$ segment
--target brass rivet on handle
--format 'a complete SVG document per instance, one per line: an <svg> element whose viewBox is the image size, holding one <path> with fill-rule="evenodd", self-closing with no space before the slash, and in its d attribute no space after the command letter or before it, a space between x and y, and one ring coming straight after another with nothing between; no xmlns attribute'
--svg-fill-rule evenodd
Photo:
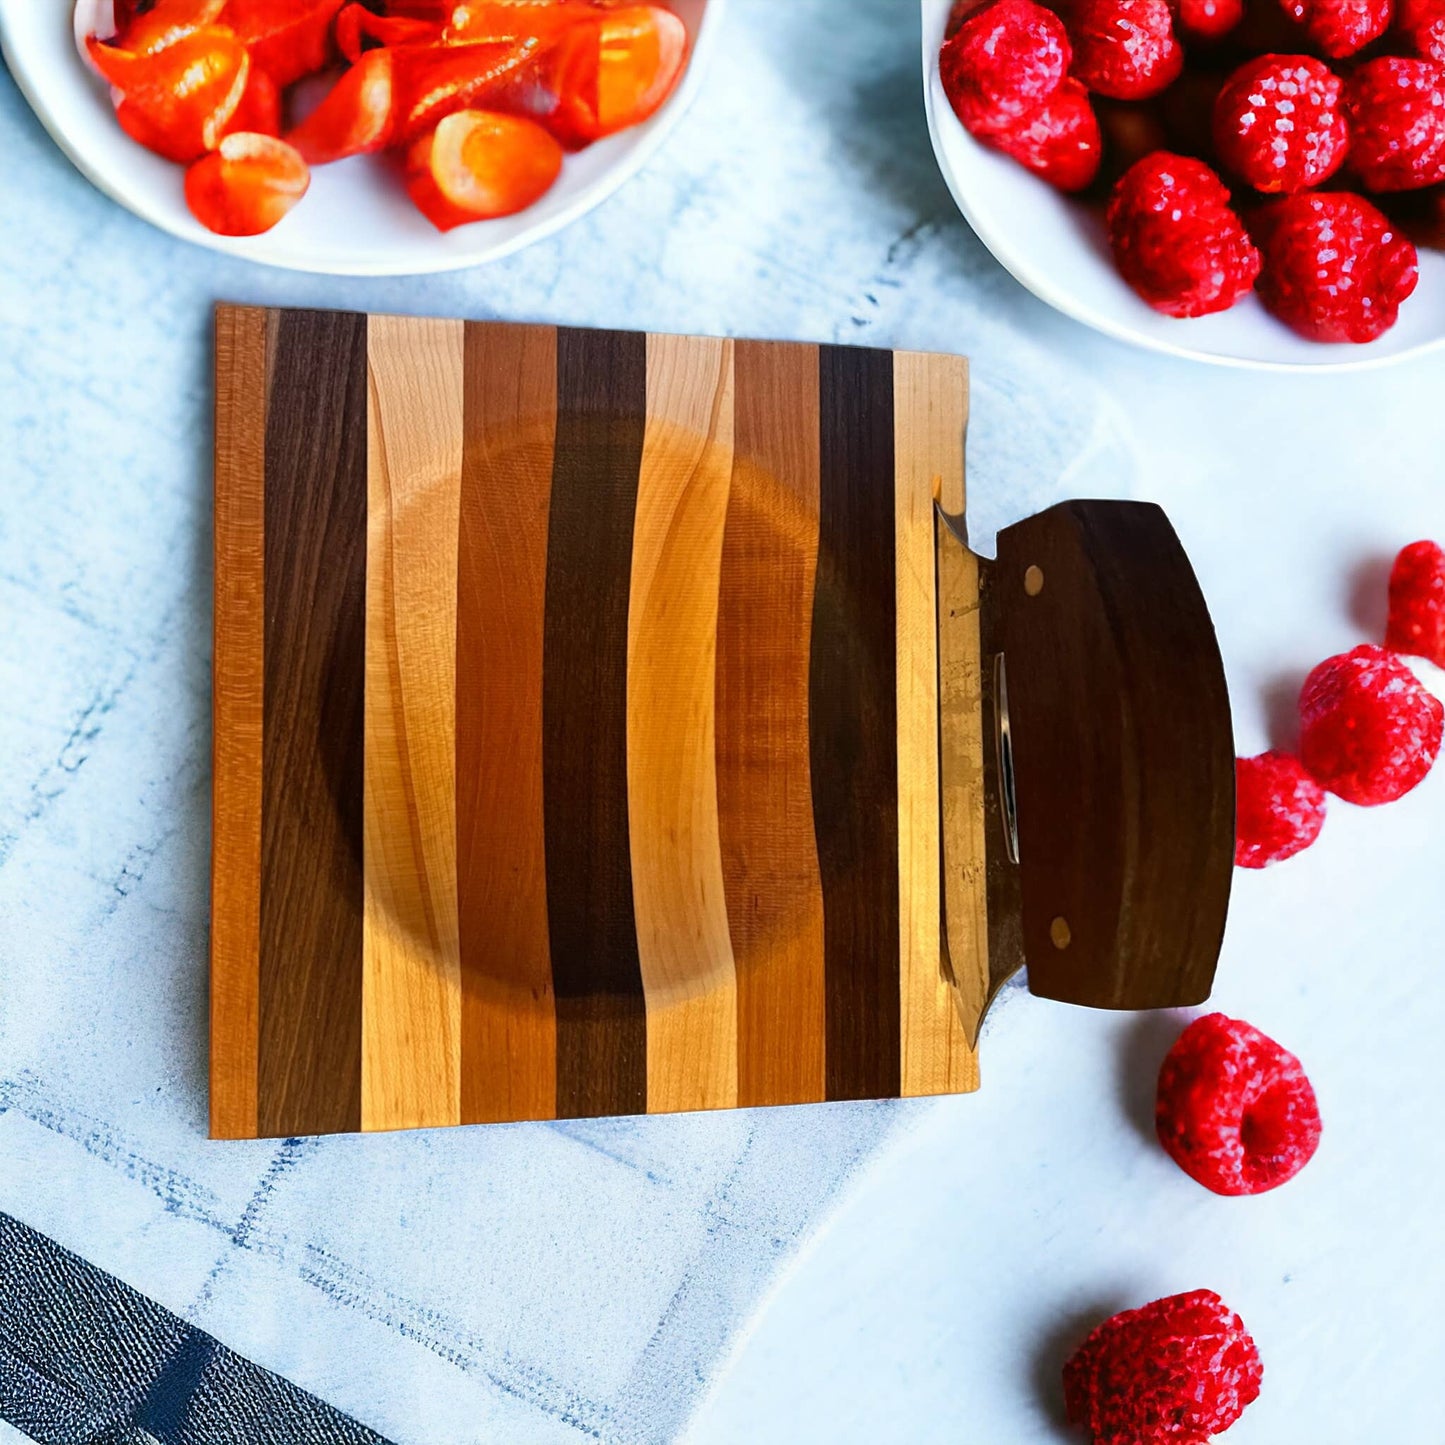
<svg viewBox="0 0 1445 1445"><path fill-rule="evenodd" d="M1024 574L1024 589L1027 595L1031 597L1037 596L1042 592L1044 584L1044 576L1041 568L1036 565L1029 565Z"/></svg>
<svg viewBox="0 0 1445 1445"><path fill-rule="evenodd" d="M1071 929L1066 919L1060 916L1054 918L1050 926L1050 937L1056 949L1062 951L1068 948L1071 942Z"/></svg>

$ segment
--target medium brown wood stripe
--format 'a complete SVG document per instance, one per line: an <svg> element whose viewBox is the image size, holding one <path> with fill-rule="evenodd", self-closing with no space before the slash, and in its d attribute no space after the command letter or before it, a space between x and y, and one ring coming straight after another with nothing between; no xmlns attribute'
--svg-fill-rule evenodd
<svg viewBox="0 0 1445 1445"><path fill-rule="evenodd" d="M267 318L264 310L221 306L216 312L216 348L213 708L212 907L210 1022L210 1132L213 1138L252 1138L257 1133L257 1087L263 702L266 349Z"/></svg>
<svg viewBox="0 0 1445 1445"><path fill-rule="evenodd" d="M259 1131L263 1136L354 1131L360 1126L363 879L362 875L366 526L366 316L286 310L275 316L266 429L264 714L259 1013Z"/></svg>
<svg viewBox="0 0 1445 1445"><path fill-rule="evenodd" d="M893 361L889 352L828 345L820 349L820 543L814 609L809 698L812 792L824 906L827 1095L831 1099L897 1096L900 1086L899 880L894 513Z"/></svg>
<svg viewBox="0 0 1445 1445"><path fill-rule="evenodd" d="M632 537L646 414L646 348L640 334L561 329L557 337L557 420L547 556L543 689L544 800L548 917L557 1013L557 1114L562 1117L644 1112L647 1100L647 1030L631 881L627 788L627 649Z"/></svg>
<svg viewBox="0 0 1445 1445"><path fill-rule="evenodd" d="M460 519L456 670L458 881L462 988L461 1101L463 1123L552 1118L556 1111L556 1037L547 911L543 797L543 651L548 522L556 420L557 346L553 328L468 324L465 339L465 442Z"/></svg>
<svg viewBox="0 0 1445 1445"><path fill-rule="evenodd" d="M717 634L716 748L719 831L737 988L738 1103L743 1106L821 1101L825 1096L824 1055L825 1030L823 904L813 824L808 735L809 658L818 544L819 475L818 354L816 346L738 341L734 353L735 395L734 460L721 565Z"/></svg>
<svg viewBox="0 0 1445 1445"><path fill-rule="evenodd" d="M460 1123L460 991L456 857L455 663L459 513L463 444L463 323L373 316L368 335L368 466L365 735L362 1128L370 1130L434 1126Z"/></svg>
<svg viewBox="0 0 1445 1445"><path fill-rule="evenodd" d="M947 859L956 897L967 902L972 947L962 958L949 958L944 932L939 729L940 647L935 556L934 494L953 516L964 511L963 441L967 404L967 369L963 358L900 352L894 354L898 809L900 926L901 1093L909 1097L976 1088L977 1066L955 1003L950 965L961 987L977 991L980 1005L987 971L982 824L982 784L976 563L955 537L946 538L973 579L971 607L948 619L943 643L946 659L971 690L972 706L962 720L969 733L962 741L972 767L972 812L960 836L968 846L968 856Z"/></svg>
<svg viewBox="0 0 1445 1445"><path fill-rule="evenodd" d="M737 1018L735 981L719 840L715 745L716 644L720 565L732 465L734 396L732 342L651 335L647 340L647 413L632 548L627 687L627 770L632 879L640 965L647 1010L647 1109L652 1112L731 1107L737 1102Z"/></svg>

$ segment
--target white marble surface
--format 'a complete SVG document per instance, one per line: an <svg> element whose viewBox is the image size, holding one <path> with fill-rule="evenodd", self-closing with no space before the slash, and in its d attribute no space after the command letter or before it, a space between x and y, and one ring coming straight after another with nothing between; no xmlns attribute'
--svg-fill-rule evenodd
<svg viewBox="0 0 1445 1445"><path fill-rule="evenodd" d="M904 0L735 0L710 86L662 156L596 215L552 241L489 269L420 281L327 281L265 271L174 243L107 203L72 172L0 77L0 644L0 1205L401 1442L637 1440L696 1440L975 1440L983 1444L1062 1440L1052 1382L1063 1332L1089 1311L1196 1284L1220 1288L1258 1329L1267 1394L1230 1440L1438 1442L1433 1396L1445 1279L1436 1215L1445 1168L1434 1118L1445 1104L1434 1056L1445 1022L1438 939L1445 934L1445 777L1376 814L1337 807L1316 851L1286 867L1240 880L1216 998L1298 1049L1319 1083L1328 1129L1319 1160L1292 1186L1260 1201L1215 1201L1177 1175L1137 1127L1168 1025L1087 1015L1010 994L985 1037L983 1093L967 1100L255 1146L208 1145L203 1129L209 647L209 305L217 298L966 350L974 360L971 520L979 534L1063 495L1143 495L1165 503L1194 559L1220 628L1242 750L1261 747L1306 668L1380 626L1380 559L1417 535L1445 536L1445 359L1352 378L1253 378L1132 353L1046 311L994 265L955 213L931 160L920 103L915 12Z"/></svg>

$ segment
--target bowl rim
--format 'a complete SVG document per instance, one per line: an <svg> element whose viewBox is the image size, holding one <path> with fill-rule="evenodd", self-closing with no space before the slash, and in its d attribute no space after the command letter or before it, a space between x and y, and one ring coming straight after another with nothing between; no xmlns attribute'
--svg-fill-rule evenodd
<svg viewBox="0 0 1445 1445"><path fill-rule="evenodd" d="M937 165L960 212L996 261L1022 286L1057 311L1109 337L1155 353L1239 370L1296 374L1345 373L1379 369L1438 352L1445 347L1445 333L1398 351L1347 356L1322 357L1318 362L1260 358L1209 351L1142 332L1078 300L1035 267L1019 259L1005 236L972 204L945 151L941 126L948 123L962 127L950 109L941 117L935 86L943 26L934 23L936 17L946 17L953 0L921 0L923 92L930 139Z"/></svg>
<svg viewBox="0 0 1445 1445"><path fill-rule="evenodd" d="M163 199L155 197L145 185L130 186L117 182L70 136L66 123L49 101L44 76L36 74L29 54L14 43L11 27L16 8L33 6L37 0L0 0L0 52L20 92L60 151L89 183L111 200L158 229L188 243L261 265L304 274L367 277L423 276L462 270L499 260L556 234L604 202L648 163L686 113L698 93L717 44L717 37L727 0L699 0L700 12L686 69L672 95L652 117L628 133L631 145L598 175L580 186L576 195L550 215L499 240L479 243L474 249L378 258L330 257L325 252L269 254L260 237L232 238L197 231ZM48 4L71 5L72 0L43 0Z"/></svg>

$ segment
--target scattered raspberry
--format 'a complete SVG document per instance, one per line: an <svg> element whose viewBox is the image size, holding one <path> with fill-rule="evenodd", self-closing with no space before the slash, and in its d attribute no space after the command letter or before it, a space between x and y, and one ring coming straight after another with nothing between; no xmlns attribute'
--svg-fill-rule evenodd
<svg viewBox="0 0 1445 1445"><path fill-rule="evenodd" d="M1291 193L1320 184L1338 169L1349 146L1349 134L1342 106L1342 82L1321 61L1298 55L1264 55L1245 63L1232 73L1217 97L1213 112L1214 136L1221 164L1263 193Z"/></svg>
<svg viewBox="0 0 1445 1445"><path fill-rule="evenodd" d="M1445 66L1431 60L1382 57L1362 64L1347 81L1345 100L1352 138L1351 163L1366 189L1383 192L1420 189L1445 180Z"/></svg>
<svg viewBox="0 0 1445 1445"><path fill-rule="evenodd" d="M1205 41L1217 40L1232 31L1244 18L1245 9L1244 0L1179 0L1178 17L1180 27L1190 39Z"/></svg>
<svg viewBox="0 0 1445 1445"><path fill-rule="evenodd" d="M1106 219L1116 265L1128 284L1155 309L1176 317L1197 316L1227 309L1251 289L1260 268L1260 257L1228 203L1230 195L1213 170L1203 162L1160 150L1135 163L1119 180L1109 202Z"/></svg>
<svg viewBox="0 0 1445 1445"><path fill-rule="evenodd" d="M1445 0L1397 0L1395 19L1397 28L1410 50L1421 57L1445 64Z"/></svg>
<svg viewBox="0 0 1445 1445"><path fill-rule="evenodd" d="M1364 343L1375 339L1396 322L1399 305L1414 291L1418 277L1416 249L1374 205L1352 193L1302 193L1272 203L1256 217L1252 232L1264 259L1258 287L1264 306L1302 335L1315 341Z"/></svg>
<svg viewBox="0 0 1445 1445"><path fill-rule="evenodd" d="M1285 13L1301 25L1309 40L1327 56L1336 59L1351 55L1385 32L1391 18L1393 0L1281 0Z"/></svg>
<svg viewBox="0 0 1445 1445"><path fill-rule="evenodd" d="M1118 99L1133 100L1148 98L1166 89L1180 74L1185 56L1173 33L1172 16L1167 0L1074 0L1068 11L1069 31L1074 47L1073 74L1093 92Z"/></svg>
<svg viewBox="0 0 1445 1445"><path fill-rule="evenodd" d="M1256 1347L1242 1321L1214 1291L1200 1290L1165 1298L1101 1322L1064 1366L1063 1381L1068 1419L1089 1431L1094 1445L1207 1445L1211 1436L1228 1429L1259 1394L1263 1370Z"/></svg>
<svg viewBox="0 0 1445 1445"><path fill-rule="evenodd" d="M1086 88L1071 77L1038 109L1013 126L990 137L991 143L1064 192L1078 191L1091 183L1098 171L1102 152L1100 129Z"/></svg>
<svg viewBox="0 0 1445 1445"><path fill-rule="evenodd" d="M1418 541L1404 548L1396 558L1389 581L1389 617L1385 645L1399 652L1425 657L1438 666L1445 667L1445 549L1432 541Z"/></svg>
<svg viewBox="0 0 1445 1445"><path fill-rule="evenodd" d="M1293 856L1314 842L1323 827L1326 802L1325 793L1293 756L1278 752L1267 752L1256 757L1236 759L1236 866L1259 869Z"/></svg>
<svg viewBox="0 0 1445 1445"><path fill-rule="evenodd" d="M1300 696L1301 731L1299 757L1317 782L1348 801L1365 807L1394 801L1415 787L1428 773L1440 750L1445 709L1392 652L1371 643L1321 662L1307 678Z"/></svg>
<svg viewBox="0 0 1445 1445"><path fill-rule="evenodd" d="M1188 1176L1217 1194L1232 1196L1263 1193L1286 1183L1308 1163L1318 1147L1321 1125L1315 1093L1297 1057L1247 1023L1215 1012L1197 1019L1185 1029L1162 1062L1156 1097L1156 1129L1163 1148Z"/></svg>
<svg viewBox="0 0 1445 1445"><path fill-rule="evenodd" d="M940 71L943 87L956 114L971 134L988 137L1010 128L1040 108L1059 88L1069 70L1071 51L1067 34L1059 18L1031 0L995 0L967 17L940 51Z"/></svg>

